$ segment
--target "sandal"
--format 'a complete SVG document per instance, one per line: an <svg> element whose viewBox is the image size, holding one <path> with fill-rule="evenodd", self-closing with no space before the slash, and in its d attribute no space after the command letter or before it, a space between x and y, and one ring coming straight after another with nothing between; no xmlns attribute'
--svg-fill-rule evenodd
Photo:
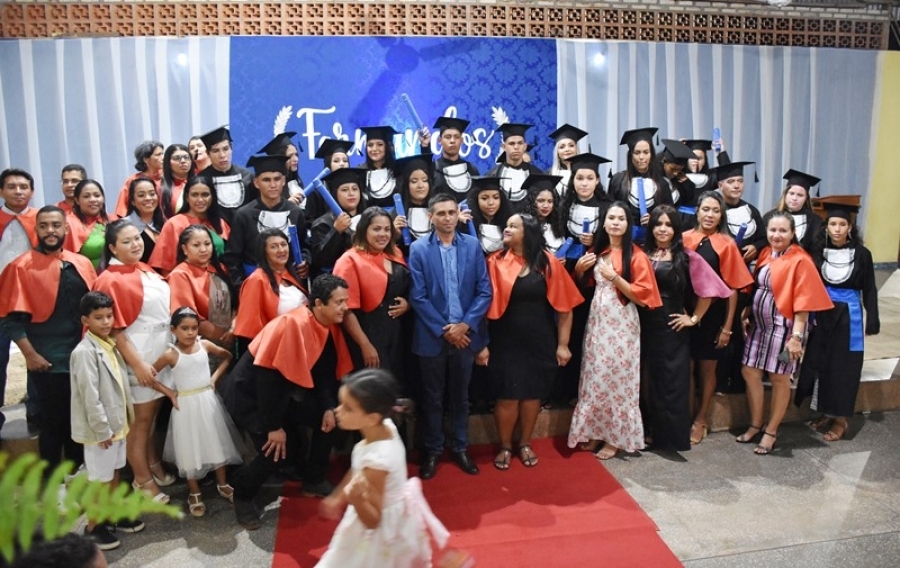
<svg viewBox="0 0 900 568"><path fill-rule="evenodd" d="M510 466L511 460L512 452L511 448L501 447L501 448L497 455L496 455L493 463L495 468L499 470L508 470Z"/></svg>
<svg viewBox="0 0 900 568"><path fill-rule="evenodd" d="M818 431L823 428L827 427L830 423L832 419L825 415L823 415L818 418L812 421L808 424L809 428L815 431Z"/></svg>
<svg viewBox="0 0 900 568"><path fill-rule="evenodd" d="M766 455L770 454L773 450L777 439L777 433L775 434L771 433L767 431L763 430L763 436L761 439L759 445L758 443L753 452L757 455ZM768 446L763 445L762 441L766 435L772 438L772 444Z"/></svg>
<svg viewBox="0 0 900 568"><path fill-rule="evenodd" d="M690 436L690 443L693 445L698 445L707 437L708 433L708 425L703 422L695 421L692 425Z"/></svg>
<svg viewBox="0 0 900 568"><path fill-rule="evenodd" d="M520 459L525 466L530 468L536 466L538 463L538 458L533 451L529 443L520 445L518 450Z"/></svg>
<svg viewBox="0 0 900 568"><path fill-rule="evenodd" d="M139 483L136 479L132 482L132 488L136 491L141 491L144 493L154 501L163 504L168 504L170 501L170 496L167 494L162 492L157 488L158 493L154 494L151 489L144 488L155 480L152 477L143 483Z"/></svg>
<svg viewBox="0 0 900 568"><path fill-rule="evenodd" d="M578 446L580 450L589 452L594 453L596 452L600 444L600 440L590 440L589 442L581 443Z"/></svg>
<svg viewBox="0 0 900 568"><path fill-rule="evenodd" d="M190 493L187 501L189 508L189 513L194 517L198 518L204 516L206 512L206 507L202 500L202 493Z"/></svg>
<svg viewBox="0 0 900 568"><path fill-rule="evenodd" d="M595 454L597 459L603 461L610 459L616 456L619 451L619 449L615 447L608 444L605 444L603 448Z"/></svg>
<svg viewBox="0 0 900 568"><path fill-rule="evenodd" d="M835 419L830 428L824 435L823 437L826 442L834 442L842 439L848 427L846 420L843 421Z"/></svg>
<svg viewBox="0 0 900 568"><path fill-rule="evenodd" d="M756 426L751 424L748 429L745 433L735 438L736 442L745 444L748 443L752 443L763 431L766 425L760 426ZM748 435L752 429L756 431L752 435Z"/></svg>
<svg viewBox="0 0 900 568"><path fill-rule="evenodd" d="M159 487L166 487L175 483L177 477L166 471L159 461L149 466L153 479ZM153 472L155 468L163 472L163 476L159 476Z"/></svg>
<svg viewBox="0 0 900 568"><path fill-rule="evenodd" d="M226 483L225 485L216 485L218 493L221 497L233 505L234 495L234 489L230 485Z"/></svg>

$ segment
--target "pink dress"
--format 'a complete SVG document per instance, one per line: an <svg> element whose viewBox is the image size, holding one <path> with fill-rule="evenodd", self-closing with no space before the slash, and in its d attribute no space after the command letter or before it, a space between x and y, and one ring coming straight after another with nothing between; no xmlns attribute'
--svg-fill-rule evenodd
<svg viewBox="0 0 900 568"><path fill-rule="evenodd" d="M594 275L597 283L585 331L578 401L573 414L568 439L569 448L591 440L601 440L627 452L633 452L644 448L642 420L639 405L640 381L640 326L637 308L632 302L622 305L614 285L601 275L595 266Z"/></svg>

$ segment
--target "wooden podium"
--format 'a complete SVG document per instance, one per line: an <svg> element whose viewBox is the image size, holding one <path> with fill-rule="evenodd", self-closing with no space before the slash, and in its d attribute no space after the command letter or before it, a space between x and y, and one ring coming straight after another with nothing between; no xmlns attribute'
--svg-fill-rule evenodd
<svg viewBox="0 0 900 568"><path fill-rule="evenodd" d="M825 212L824 203L844 205L855 207L860 207L861 199L861 195L831 195L833 196L818 197L814 197L810 200L813 211L819 215L824 221L825 217Z"/></svg>

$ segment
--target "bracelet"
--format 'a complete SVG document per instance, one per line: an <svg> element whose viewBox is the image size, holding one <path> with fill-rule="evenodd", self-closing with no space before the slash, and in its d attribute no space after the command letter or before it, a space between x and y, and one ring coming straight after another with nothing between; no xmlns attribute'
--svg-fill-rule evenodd
<svg viewBox="0 0 900 568"><path fill-rule="evenodd" d="M791 334L791 338L796 339L802 342L803 336L803 334L798 332L795 332Z"/></svg>
<svg viewBox="0 0 900 568"><path fill-rule="evenodd" d="M727 330L723 327L720 327L720 333L724 334L728 336L729 336L733 335L733 331Z"/></svg>
<svg viewBox="0 0 900 568"><path fill-rule="evenodd" d="M700 318L695 314L690 317L690 322L691 320L692 325L696 325L700 322Z"/></svg>
<svg viewBox="0 0 900 568"><path fill-rule="evenodd" d="M611 282L612 282L619 278L620 276L619 274L615 274L612 278L608 278L608 281Z"/></svg>

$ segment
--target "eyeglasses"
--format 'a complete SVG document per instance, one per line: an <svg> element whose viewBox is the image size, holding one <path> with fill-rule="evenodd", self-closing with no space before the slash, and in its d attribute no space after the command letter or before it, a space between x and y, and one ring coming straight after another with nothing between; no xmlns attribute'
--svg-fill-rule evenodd
<svg viewBox="0 0 900 568"><path fill-rule="evenodd" d="M171 158L172 161L184 162L188 162L191 161L191 157L188 155L173 155Z"/></svg>

